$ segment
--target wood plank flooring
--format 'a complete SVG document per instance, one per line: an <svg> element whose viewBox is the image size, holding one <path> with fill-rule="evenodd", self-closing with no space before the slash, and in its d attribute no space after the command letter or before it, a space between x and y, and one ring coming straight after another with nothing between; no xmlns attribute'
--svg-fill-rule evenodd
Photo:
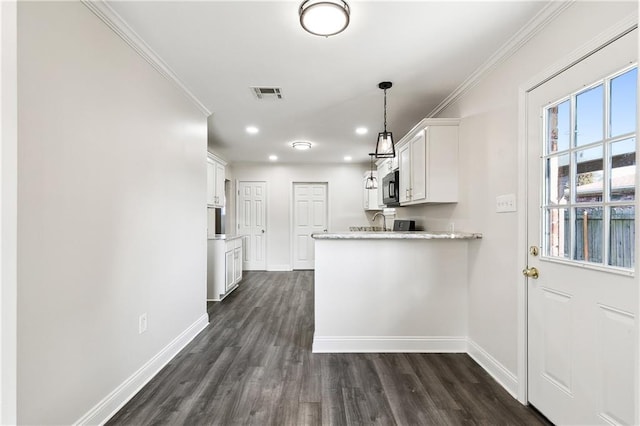
<svg viewBox="0 0 640 426"><path fill-rule="evenodd" d="M518 403L466 354L311 354L313 328L313 271L289 272L246 272L239 288L224 301L209 304L210 325L109 421L109 425L457 425L545 425L549 423L535 411Z"/></svg>

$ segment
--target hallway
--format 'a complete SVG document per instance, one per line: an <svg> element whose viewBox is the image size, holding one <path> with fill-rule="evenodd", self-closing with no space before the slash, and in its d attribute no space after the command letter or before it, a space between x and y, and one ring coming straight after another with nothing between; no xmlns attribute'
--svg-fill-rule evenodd
<svg viewBox="0 0 640 426"><path fill-rule="evenodd" d="M466 354L311 354L313 330L313 271L288 272L247 272L239 288L223 302L209 304L210 325L109 421L110 425L184 424L188 425L231 424L282 425L352 425L356 424L403 425L482 424L486 425L549 424L537 412L520 404L514 399Z"/></svg>

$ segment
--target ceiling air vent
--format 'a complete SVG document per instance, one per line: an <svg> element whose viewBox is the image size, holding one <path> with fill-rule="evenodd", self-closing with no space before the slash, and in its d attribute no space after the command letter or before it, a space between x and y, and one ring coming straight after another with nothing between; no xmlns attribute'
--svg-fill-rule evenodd
<svg viewBox="0 0 640 426"><path fill-rule="evenodd" d="M276 87L251 87L252 92L258 100L269 100L267 99L279 100L283 98L282 93L280 88Z"/></svg>

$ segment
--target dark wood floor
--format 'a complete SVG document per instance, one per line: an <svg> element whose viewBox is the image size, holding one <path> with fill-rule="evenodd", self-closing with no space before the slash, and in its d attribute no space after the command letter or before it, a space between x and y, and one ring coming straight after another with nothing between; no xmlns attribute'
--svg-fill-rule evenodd
<svg viewBox="0 0 640 426"><path fill-rule="evenodd" d="M533 410L518 403L466 354L311 354L313 328L313 273L309 271L291 272L248 272L238 289L224 301L209 304L210 325L109 421L109 425L205 425L212 424L229 425L244 424L267 425L357 425L361 424L398 425L526 425L549 424Z"/></svg>

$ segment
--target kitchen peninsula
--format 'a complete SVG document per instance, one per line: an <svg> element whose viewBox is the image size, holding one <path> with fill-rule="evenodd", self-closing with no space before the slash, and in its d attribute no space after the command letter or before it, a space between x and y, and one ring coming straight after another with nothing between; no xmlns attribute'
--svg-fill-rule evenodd
<svg viewBox="0 0 640 426"><path fill-rule="evenodd" d="M315 241L315 328L312 352L466 352L467 314L468 251L472 241L482 238L482 234L437 232L348 232L312 234Z"/></svg>

